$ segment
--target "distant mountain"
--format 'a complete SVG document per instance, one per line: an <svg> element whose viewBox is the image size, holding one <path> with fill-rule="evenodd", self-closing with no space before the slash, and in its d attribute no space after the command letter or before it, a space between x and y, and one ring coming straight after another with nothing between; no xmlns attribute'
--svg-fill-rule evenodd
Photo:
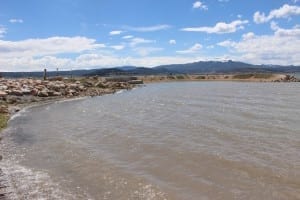
<svg viewBox="0 0 300 200"><path fill-rule="evenodd" d="M179 64L163 65L151 68L140 67L130 66L123 66L111 68L107 68L87 70L62 71L58 72L48 72L49 77L58 75L63 76L92 76L96 75L101 76L131 75L156 75L179 74L213 74L240 73L293 73L300 72L300 66L292 66L270 65L254 65L246 63L233 61L230 60L225 62L215 61L203 61L183 64ZM3 72L1 76L8 77L43 77L43 72Z"/></svg>

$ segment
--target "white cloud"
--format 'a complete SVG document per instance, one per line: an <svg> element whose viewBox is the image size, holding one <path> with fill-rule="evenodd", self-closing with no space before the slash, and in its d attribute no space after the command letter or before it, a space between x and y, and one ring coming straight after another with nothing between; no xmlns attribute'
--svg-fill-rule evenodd
<svg viewBox="0 0 300 200"><path fill-rule="evenodd" d="M6 35L7 29L6 28L0 25L0 38L4 37L5 33Z"/></svg>
<svg viewBox="0 0 300 200"><path fill-rule="evenodd" d="M255 12L253 18L254 22L258 24L267 22L275 18L288 18L294 15L300 15L300 8L299 6L287 5L289 4L284 4L283 6L278 9L276 9L272 10L267 16L265 13L260 13L259 11Z"/></svg>
<svg viewBox="0 0 300 200"><path fill-rule="evenodd" d="M191 47L190 48L185 50L177 51L176 52L180 54L193 54L199 52L200 49L202 49L202 45L198 43L195 44Z"/></svg>
<svg viewBox="0 0 300 200"><path fill-rule="evenodd" d="M275 31L279 29L279 27L277 23L273 21L272 21L270 25L271 29Z"/></svg>
<svg viewBox="0 0 300 200"><path fill-rule="evenodd" d="M294 28L290 29L283 29L277 26L275 31L273 35L266 35L258 36L251 32L247 34L243 35L242 40L238 42L228 40L218 43L219 46L227 47L238 59L244 61L253 63L274 64L290 65L292 64L296 65L300 65L300 48L299 50L300 42L300 28L295 26Z"/></svg>
<svg viewBox="0 0 300 200"><path fill-rule="evenodd" d="M174 45L176 44L176 40L172 39L170 41L169 39L169 44Z"/></svg>
<svg viewBox="0 0 300 200"><path fill-rule="evenodd" d="M52 55L64 53L80 53L84 51L93 50L105 47L105 45L97 43L94 39L83 37L49 37L51 38L39 39L30 39L18 41L10 41L0 40L0 47L1 57L16 57L35 56L39 56Z"/></svg>
<svg viewBox="0 0 300 200"><path fill-rule="evenodd" d="M200 1L197 1L193 3L193 8L197 9L200 8L198 9L208 10L208 7Z"/></svg>
<svg viewBox="0 0 300 200"><path fill-rule="evenodd" d="M137 47L139 48L134 48L133 51L135 51L138 55L143 56L147 56L152 53L160 51L164 50L162 49L164 48L149 47Z"/></svg>
<svg viewBox="0 0 300 200"><path fill-rule="evenodd" d="M240 29L243 29L244 27L243 25L248 23L248 21L246 20L235 20L230 23L218 22L215 26L211 27L197 27L185 28L181 29L182 31L195 32L199 32L214 33L218 34L231 33L235 32Z"/></svg>
<svg viewBox="0 0 300 200"><path fill-rule="evenodd" d="M131 38L129 44L131 47L134 47L138 45L143 44L155 43L157 41L153 40L148 40L143 38L135 37L133 38Z"/></svg>
<svg viewBox="0 0 300 200"><path fill-rule="evenodd" d="M150 26L144 27L136 27L126 26L123 28L131 31L142 32L152 32L156 31L165 30L171 28L171 26L169 25L163 24L161 25Z"/></svg>
<svg viewBox="0 0 300 200"><path fill-rule="evenodd" d="M174 64L181 64L191 62L195 62L201 60L206 60L212 58L206 58L195 56L164 56L130 57L123 57L112 55L105 55L98 53L86 53L88 54L83 54L73 59L69 58L60 58L53 56L46 56L38 58L28 57L13 58L7 59L0 57L0 65L2 71L42 71L45 67L49 70L55 70L59 66L60 70L80 69L103 68L119 66L128 65L141 66L148 67L152 67L160 65Z"/></svg>
<svg viewBox="0 0 300 200"><path fill-rule="evenodd" d="M130 39L134 37L135 36L129 35L125 35L127 36L123 36L122 39Z"/></svg>
<svg viewBox="0 0 300 200"><path fill-rule="evenodd" d="M244 40L251 39L255 37L255 34L253 32L249 32L247 33L242 35L242 37Z"/></svg>
<svg viewBox="0 0 300 200"><path fill-rule="evenodd" d="M115 50L120 50L124 49L124 45L114 45L109 47L113 48Z"/></svg>
<svg viewBox="0 0 300 200"><path fill-rule="evenodd" d="M10 19L9 22L12 23L23 23L23 20L21 19Z"/></svg>
<svg viewBox="0 0 300 200"><path fill-rule="evenodd" d="M108 34L112 36L113 35L119 35L124 31L119 30L116 30L112 31Z"/></svg>

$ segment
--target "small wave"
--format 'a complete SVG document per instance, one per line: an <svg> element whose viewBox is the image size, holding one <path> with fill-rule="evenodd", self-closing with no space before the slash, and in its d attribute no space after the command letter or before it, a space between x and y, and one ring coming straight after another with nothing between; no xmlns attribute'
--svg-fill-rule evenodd
<svg viewBox="0 0 300 200"><path fill-rule="evenodd" d="M7 198L12 200L23 199L30 199L34 200L45 199L51 199L55 200L62 199L70 200L75 199L91 199L84 193L79 194L74 194L66 189L62 189L61 185L53 181L47 173L39 171L33 171L33 170L10 161L3 161L0 165L4 175L3 179L7 181L7 187L5 193L8 193Z"/></svg>

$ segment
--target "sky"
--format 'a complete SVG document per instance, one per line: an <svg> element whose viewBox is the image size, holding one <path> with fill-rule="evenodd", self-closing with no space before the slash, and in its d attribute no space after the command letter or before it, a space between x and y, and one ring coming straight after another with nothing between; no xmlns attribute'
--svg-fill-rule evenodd
<svg viewBox="0 0 300 200"><path fill-rule="evenodd" d="M66 70L102 68L131 65L135 66L152 67L160 65L186 63L211 60L218 61L234 60L255 64L261 64L300 65L300 0L204 0L198 1L192 0L37 0L0 0L0 71L40 71L46 68L50 70Z"/></svg>

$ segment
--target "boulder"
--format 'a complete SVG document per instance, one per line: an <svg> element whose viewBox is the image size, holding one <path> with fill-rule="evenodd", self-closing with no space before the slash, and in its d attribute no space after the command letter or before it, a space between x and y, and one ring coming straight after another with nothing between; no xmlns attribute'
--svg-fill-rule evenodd
<svg viewBox="0 0 300 200"><path fill-rule="evenodd" d="M38 92L39 92L38 89L34 88L31 90L31 95L36 96L37 96Z"/></svg>
<svg viewBox="0 0 300 200"><path fill-rule="evenodd" d="M43 91L39 91L37 95L37 96L42 97L48 97L49 96L47 91L45 90L41 90Z"/></svg>
<svg viewBox="0 0 300 200"><path fill-rule="evenodd" d="M78 85L76 84L71 84L70 83L69 88L74 89L78 88Z"/></svg>
<svg viewBox="0 0 300 200"><path fill-rule="evenodd" d="M0 85L0 90L7 90L8 88L8 86L4 85Z"/></svg>
<svg viewBox="0 0 300 200"><path fill-rule="evenodd" d="M8 107L5 105L1 105L0 108L0 113L8 113L9 111L8 112Z"/></svg>
<svg viewBox="0 0 300 200"><path fill-rule="evenodd" d="M21 96L23 96L23 92L21 90L15 89L11 91L10 95Z"/></svg>
<svg viewBox="0 0 300 200"><path fill-rule="evenodd" d="M0 91L0 97L6 97L8 94L4 91Z"/></svg>
<svg viewBox="0 0 300 200"><path fill-rule="evenodd" d="M31 94L31 90L27 88L24 88L22 89L21 90L24 95L30 95Z"/></svg>
<svg viewBox="0 0 300 200"><path fill-rule="evenodd" d="M62 96L62 93L60 92L53 92L53 96Z"/></svg>

